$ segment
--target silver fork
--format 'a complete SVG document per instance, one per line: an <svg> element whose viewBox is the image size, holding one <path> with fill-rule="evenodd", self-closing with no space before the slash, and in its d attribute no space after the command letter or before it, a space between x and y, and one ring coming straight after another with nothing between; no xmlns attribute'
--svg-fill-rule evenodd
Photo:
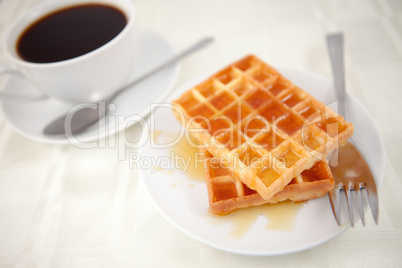
<svg viewBox="0 0 402 268"><path fill-rule="evenodd" d="M354 207L358 207L363 226L365 223L363 201L363 192L367 192L367 198L376 224L378 224L378 197L376 185L374 178L370 169L353 138L350 138L346 144L335 151L330 161L330 165L335 181L335 186L333 190L329 192L329 199L336 221L340 226L340 191L344 190L347 202L350 222L353 228L355 222ZM343 49L343 33L327 35L327 42L331 61L334 84L338 99L339 112L348 122L348 117L346 107L346 98L344 72Z"/></svg>

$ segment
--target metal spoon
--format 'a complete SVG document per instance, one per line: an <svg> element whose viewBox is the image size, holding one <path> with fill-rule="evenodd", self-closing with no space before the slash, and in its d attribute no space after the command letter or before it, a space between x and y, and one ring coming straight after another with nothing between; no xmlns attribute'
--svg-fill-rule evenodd
<svg viewBox="0 0 402 268"><path fill-rule="evenodd" d="M81 133L90 126L98 122L103 117L106 115L108 106L116 96L133 86L168 66L204 47L210 44L214 39L211 37L206 37L185 50L142 75L132 81L119 89L105 100L99 102L99 104L95 103L89 103L78 105L64 115L56 119L50 123L44 128L43 133L49 136L59 136L69 134L75 135ZM100 105L101 102L105 105Z"/></svg>

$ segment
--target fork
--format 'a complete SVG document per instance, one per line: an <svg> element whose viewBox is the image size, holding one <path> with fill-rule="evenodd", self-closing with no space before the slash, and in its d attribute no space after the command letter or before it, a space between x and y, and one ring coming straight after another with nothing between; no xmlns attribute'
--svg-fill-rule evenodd
<svg viewBox="0 0 402 268"><path fill-rule="evenodd" d="M363 200L364 191L367 195L368 202L370 206L375 223L378 224L378 215L379 211L378 204L378 195L375 181L367 162L360 152L356 143L351 137L347 143L336 150L333 154L330 160L330 167L335 180L335 185L333 190L329 192L329 199L336 221L340 226L340 193L343 189L345 193L348 209L350 222L353 228L355 221L355 215L354 211L357 206L363 226L365 223ZM327 43L331 62L334 84L338 100L339 112L348 122L348 117L346 107L346 99L343 54L343 34L341 33L327 35Z"/></svg>

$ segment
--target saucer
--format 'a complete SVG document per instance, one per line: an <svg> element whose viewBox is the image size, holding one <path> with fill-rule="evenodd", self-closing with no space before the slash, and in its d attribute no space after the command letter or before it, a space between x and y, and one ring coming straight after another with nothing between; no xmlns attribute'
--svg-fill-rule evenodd
<svg viewBox="0 0 402 268"><path fill-rule="evenodd" d="M141 122L150 112L152 104L158 103L164 100L170 92L178 77L179 71L179 62L163 69L117 96L109 107L109 111L105 118L99 125L95 125L78 134L73 137L53 137L44 135L43 130L47 124L70 110L74 105L62 102L51 98L47 99L27 102L23 102L11 101L2 103L2 111L6 120L16 132L30 139L41 142L53 144L62 144L86 142L92 142L116 133L138 122ZM138 29L137 48L137 52L135 56L135 66L129 80L132 80L166 60L175 54L175 50L168 40L159 34L146 29ZM10 76L4 86L3 91L15 95L32 96L38 92L34 86L23 79L16 76Z"/></svg>

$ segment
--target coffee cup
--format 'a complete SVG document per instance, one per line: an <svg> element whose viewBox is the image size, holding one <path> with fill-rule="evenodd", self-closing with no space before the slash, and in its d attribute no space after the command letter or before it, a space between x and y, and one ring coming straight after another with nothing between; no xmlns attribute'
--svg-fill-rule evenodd
<svg viewBox="0 0 402 268"><path fill-rule="evenodd" d="M4 51L12 66L1 73L6 74L13 74L15 70L36 86L45 95L66 102L75 103L99 101L105 99L127 82L135 62L135 51L136 19L134 6L131 2L124 0L57 0L44 2L33 8L13 23L6 33L3 42ZM65 17L72 10L80 15L84 21L100 29L91 30L90 34L99 39L91 44L92 40L86 41L87 33L81 33L82 39L76 36L74 31L80 31L84 24L73 25L78 19L71 20L71 25L65 25L59 29L53 29L56 33L48 35L43 43L40 38L41 31L47 33L46 28L42 29L38 26L37 33L33 30L39 23L46 24L46 20L61 14ZM101 35L106 31L102 25L110 25L114 22L107 19L118 21L120 29L116 29L106 37ZM95 6L104 10L101 12L114 12L110 17L120 17L120 19L112 19L106 15L99 16L98 11L92 11ZM70 47L73 43L78 47L75 51L66 53L66 49L75 50ZM65 46L55 48L53 44L58 42ZM70 41L63 41L64 35L69 36ZM125 23L122 27L121 16L124 16ZM98 22L93 14L98 14ZM48 47L38 47L47 43ZM53 21L47 23L53 27ZM62 23L69 24L68 20Z"/></svg>

